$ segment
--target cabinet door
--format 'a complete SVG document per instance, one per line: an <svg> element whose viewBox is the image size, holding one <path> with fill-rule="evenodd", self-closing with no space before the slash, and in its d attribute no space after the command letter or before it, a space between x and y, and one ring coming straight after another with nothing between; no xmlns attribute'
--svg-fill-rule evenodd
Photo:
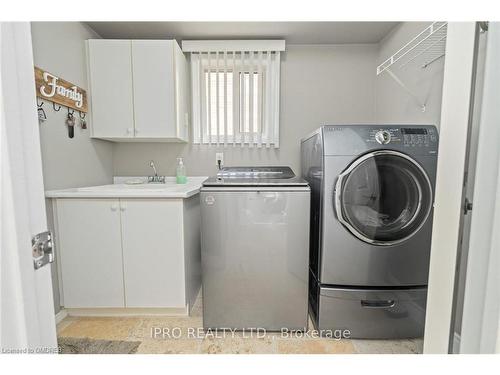
<svg viewBox="0 0 500 375"><path fill-rule="evenodd" d="M135 138L177 138L175 115L175 86L173 46L176 41L168 40L132 40L132 50L134 93Z"/></svg>
<svg viewBox="0 0 500 375"><path fill-rule="evenodd" d="M92 121L93 137L104 138L130 138L134 136L134 127L132 79L131 44L130 40L88 40L88 55L92 109Z"/></svg>
<svg viewBox="0 0 500 375"><path fill-rule="evenodd" d="M125 292L126 307L185 307L185 285L182 216L182 200L159 200L137 199L124 200L120 202L121 207Z"/></svg>
<svg viewBox="0 0 500 375"><path fill-rule="evenodd" d="M59 238L60 253L64 302L64 306L70 308L119 307L124 307L124 296L119 201L115 199L57 199L57 215L58 229L56 234Z"/></svg>

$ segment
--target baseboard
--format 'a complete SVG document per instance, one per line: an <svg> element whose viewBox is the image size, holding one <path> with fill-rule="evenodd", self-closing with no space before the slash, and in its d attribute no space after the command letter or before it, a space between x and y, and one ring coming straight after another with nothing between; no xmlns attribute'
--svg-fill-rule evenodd
<svg viewBox="0 0 500 375"><path fill-rule="evenodd" d="M60 308L62 309L55 315L55 319L56 325L60 323L62 320L68 316L68 312L64 308Z"/></svg>
<svg viewBox="0 0 500 375"><path fill-rule="evenodd" d="M188 316L187 306L183 308L66 308L67 314L70 316L78 316L101 317L117 317L150 316Z"/></svg>

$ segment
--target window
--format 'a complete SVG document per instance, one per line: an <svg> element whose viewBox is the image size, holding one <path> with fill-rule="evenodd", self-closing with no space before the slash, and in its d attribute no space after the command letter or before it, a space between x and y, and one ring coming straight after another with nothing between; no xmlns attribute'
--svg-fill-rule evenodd
<svg viewBox="0 0 500 375"><path fill-rule="evenodd" d="M198 46L204 47L212 42L195 42L198 48L188 48L187 52L191 52L191 59L193 137L194 143L199 144L232 145L266 147L279 147L279 73L280 55L279 50L235 50L229 51L225 48L221 51L205 51ZM232 47L239 41L231 41ZM186 51L185 41L182 49Z"/></svg>

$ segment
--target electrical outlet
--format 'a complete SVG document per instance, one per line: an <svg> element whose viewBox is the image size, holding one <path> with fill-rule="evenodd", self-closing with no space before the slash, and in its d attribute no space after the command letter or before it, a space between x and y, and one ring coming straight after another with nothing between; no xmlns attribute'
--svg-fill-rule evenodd
<svg viewBox="0 0 500 375"><path fill-rule="evenodd" d="M219 160L220 162L220 166L221 168L224 164L224 162L223 153L221 152L217 152L216 155L216 165L219 166Z"/></svg>

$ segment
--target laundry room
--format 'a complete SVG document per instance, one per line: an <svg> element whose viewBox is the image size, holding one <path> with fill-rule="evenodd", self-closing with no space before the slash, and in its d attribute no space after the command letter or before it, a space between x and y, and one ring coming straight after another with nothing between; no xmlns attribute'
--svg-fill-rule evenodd
<svg viewBox="0 0 500 375"><path fill-rule="evenodd" d="M12 353L44 347L52 353L73 354L425 354L494 353L499 313L493 272L499 258L493 229L498 220L497 181L483 165L500 166L497 143L500 133L495 127L498 73L500 26L497 22L409 21L224 21L63 21L1 22L2 51L1 96L6 127L8 168L2 168L11 204L3 214L19 217L10 233L31 233L28 269L16 268L21 278L37 278L35 294L13 287L2 286L2 317L13 319L1 342L2 350ZM23 242L3 236L6 259L16 259ZM39 316L34 324L14 319L23 304ZM10 130L13 122L23 124L21 133Z"/></svg>

